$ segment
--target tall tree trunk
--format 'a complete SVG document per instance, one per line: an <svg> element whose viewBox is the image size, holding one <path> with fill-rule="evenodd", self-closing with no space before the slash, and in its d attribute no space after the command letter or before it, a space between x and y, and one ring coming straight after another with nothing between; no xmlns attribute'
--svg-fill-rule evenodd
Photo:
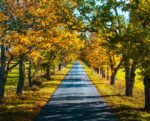
<svg viewBox="0 0 150 121"><path fill-rule="evenodd" d="M6 72L5 74L6 70L6 60L5 49L4 45L1 45L1 57L0 62L1 60L0 74L0 105L3 101L5 89L6 79Z"/></svg>
<svg viewBox="0 0 150 121"><path fill-rule="evenodd" d="M49 80L50 78L50 74L51 76L50 71L50 67L47 67L46 70L46 79Z"/></svg>
<svg viewBox="0 0 150 121"><path fill-rule="evenodd" d="M32 87L32 78L31 74L32 70L31 72L32 68L32 61L29 61L28 76L29 86L30 87Z"/></svg>
<svg viewBox="0 0 150 121"><path fill-rule="evenodd" d="M107 66L107 80L109 80L109 68Z"/></svg>
<svg viewBox="0 0 150 121"><path fill-rule="evenodd" d="M110 84L113 85L115 84L117 71L116 69L112 72L111 77L111 79Z"/></svg>
<svg viewBox="0 0 150 121"><path fill-rule="evenodd" d="M129 60L126 60L125 63L125 77L126 87L126 91L125 92L126 96L130 96L131 91L130 93L129 89L130 91L130 71Z"/></svg>
<svg viewBox="0 0 150 121"><path fill-rule="evenodd" d="M110 62L111 74L111 79L110 77L111 81L110 79L110 85L114 85L116 80L116 76L118 71L122 65L122 64L124 60L123 58L121 59L118 65L115 64L113 62L111 58L112 57L108 57L110 58ZM116 67L114 66L116 65Z"/></svg>
<svg viewBox="0 0 150 121"><path fill-rule="evenodd" d="M117 73L121 66L123 62L123 59L122 59L119 64L118 64L116 68L113 66L111 66L111 71L112 71L110 84L113 85L115 84L116 78Z"/></svg>
<svg viewBox="0 0 150 121"><path fill-rule="evenodd" d="M100 70L99 74L100 73L101 78L105 78L105 70L104 72L103 68L100 68L99 72Z"/></svg>
<svg viewBox="0 0 150 121"><path fill-rule="evenodd" d="M145 109L149 111L150 111L150 76L146 75L144 78L144 85L145 89L144 87L145 91Z"/></svg>
<svg viewBox="0 0 150 121"><path fill-rule="evenodd" d="M98 68L93 69L97 72L95 73L99 73L99 68Z"/></svg>
<svg viewBox="0 0 150 121"><path fill-rule="evenodd" d="M101 79L102 77L102 69L100 67L99 72Z"/></svg>
<svg viewBox="0 0 150 121"><path fill-rule="evenodd" d="M17 87L16 94L18 95L22 94L23 86L24 86L25 74L25 62L23 61L25 61L23 57L20 57L19 64L19 78Z"/></svg>
<svg viewBox="0 0 150 121"><path fill-rule="evenodd" d="M61 71L62 67L62 64L59 64L58 67L58 71Z"/></svg>
<svg viewBox="0 0 150 121"><path fill-rule="evenodd" d="M128 65L125 65L125 73L126 87L126 93L125 91L127 97L128 96L133 96L133 91L135 80L136 73L135 75L136 67L136 63L134 62L133 61L130 69L129 64L129 62L125 63Z"/></svg>
<svg viewBox="0 0 150 121"><path fill-rule="evenodd" d="M101 71L99 67L98 70L98 74L101 74Z"/></svg>
<svg viewBox="0 0 150 121"><path fill-rule="evenodd" d="M106 76L105 71L106 70L102 69L102 78L105 78Z"/></svg>

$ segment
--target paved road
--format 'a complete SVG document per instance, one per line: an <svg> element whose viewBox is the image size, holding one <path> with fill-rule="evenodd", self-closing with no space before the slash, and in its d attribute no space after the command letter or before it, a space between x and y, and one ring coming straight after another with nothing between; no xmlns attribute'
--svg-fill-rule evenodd
<svg viewBox="0 0 150 121"><path fill-rule="evenodd" d="M92 84L92 83L89 79L81 64L77 61L73 66L66 77L63 81L62 83L54 94L51 100L45 106L35 120L36 121L116 121L116 120L112 111L105 103L103 99L99 94L97 90Z"/></svg>

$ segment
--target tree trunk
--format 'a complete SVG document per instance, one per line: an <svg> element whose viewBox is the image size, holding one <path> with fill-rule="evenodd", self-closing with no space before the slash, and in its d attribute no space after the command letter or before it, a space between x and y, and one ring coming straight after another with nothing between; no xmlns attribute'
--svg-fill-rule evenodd
<svg viewBox="0 0 150 121"><path fill-rule="evenodd" d="M144 77L144 86L145 88L144 87L145 91L145 109L149 111L150 111L150 75L149 77L148 75Z"/></svg>
<svg viewBox="0 0 150 121"><path fill-rule="evenodd" d="M0 74L0 105L3 101L5 89L6 79L6 72L5 74L6 70L6 60L5 49L4 45L1 45L1 61Z"/></svg>
<svg viewBox="0 0 150 121"><path fill-rule="evenodd" d="M50 71L50 67L47 67L46 70L46 79L49 80L50 78L50 74L51 76Z"/></svg>
<svg viewBox="0 0 150 121"><path fill-rule="evenodd" d="M18 95L22 94L23 86L24 86L25 74L25 65L24 58L22 57L20 57L19 64L19 78L17 87L16 94Z"/></svg>
<svg viewBox="0 0 150 121"><path fill-rule="evenodd" d="M32 61L29 62L28 75L29 87L32 87L32 78L31 74L32 66Z"/></svg>
<svg viewBox="0 0 150 121"><path fill-rule="evenodd" d="M129 78L127 78L126 83L126 96L133 96L133 89L135 81L135 73L131 73L130 75L129 73Z"/></svg>
<svg viewBox="0 0 150 121"><path fill-rule="evenodd" d="M128 64L126 65L125 69L125 73L126 87L126 93L125 91L126 95L127 96L133 96L133 91L135 80L136 73L135 75L136 68L135 66L136 66L134 62L133 61L131 68L130 68Z"/></svg>
<svg viewBox="0 0 150 121"><path fill-rule="evenodd" d="M109 68L107 68L107 80L109 80Z"/></svg>
<svg viewBox="0 0 150 121"><path fill-rule="evenodd" d="M130 69L129 64L128 66L126 62L125 69L125 77L126 87L126 91L125 92L126 96L130 96L130 92L131 94L130 89Z"/></svg>
<svg viewBox="0 0 150 121"><path fill-rule="evenodd" d="M103 76L103 69L101 68L99 73L100 73L101 78L103 78L104 74Z"/></svg>
<svg viewBox="0 0 150 121"><path fill-rule="evenodd" d="M101 79L102 77L102 71L100 67L99 72Z"/></svg>
<svg viewBox="0 0 150 121"><path fill-rule="evenodd" d="M95 68L96 73L99 73L99 68Z"/></svg>
<svg viewBox="0 0 150 121"><path fill-rule="evenodd" d="M113 73L112 71L110 84L113 85L115 84L116 78L117 70L113 70L115 71Z"/></svg>
<svg viewBox="0 0 150 121"><path fill-rule="evenodd" d="M102 78L105 78L106 77L104 68L102 71Z"/></svg>
<svg viewBox="0 0 150 121"><path fill-rule="evenodd" d="M113 85L115 84L116 75L120 67L121 67L124 60L123 57L118 64L116 64L115 55L113 50L113 54L112 56L109 50L109 60L111 72L112 73L111 76L110 84Z"/></svg>
<svg viewBox="0 0 150 121"><path fill-rule="evenodd" d="M59 64L58 67L58 71L61 71L62 67L62 64Z"/></svg>

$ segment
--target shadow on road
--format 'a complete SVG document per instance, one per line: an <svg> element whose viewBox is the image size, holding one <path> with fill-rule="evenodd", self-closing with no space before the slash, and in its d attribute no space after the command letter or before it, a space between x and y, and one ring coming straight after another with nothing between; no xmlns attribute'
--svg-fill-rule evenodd
<svg viewBox="0 0 150 121"><path fill-rule="evenodd" d="M107 106L105 102L102 97L101 98L99 94L95 87L90 80L87 75L82 66L79 62L76 62L71 69L54 94L51 99L45 106L41 111L35 121L116 121L116 119L111 108Z"/></svg>
<svg viewBox="0 0 150 121"><path fill-rule="evenodd" d="M35 121L112 121L114 120L114 116L110 113L113 112L109 107L105 105L103 101L94 101L92 102L85 102L77 104L78 103L63 103L47 104L42 111L39 116L38 120ZM59 97L55 98L55 101L62 101L67 99L68 100L84 100L85 98L88 99L92 100L93 99L98 99L100 98L96 96L94 97L79 97L73 96L75 97L68 97L70 98L63 97Z"/></svg>

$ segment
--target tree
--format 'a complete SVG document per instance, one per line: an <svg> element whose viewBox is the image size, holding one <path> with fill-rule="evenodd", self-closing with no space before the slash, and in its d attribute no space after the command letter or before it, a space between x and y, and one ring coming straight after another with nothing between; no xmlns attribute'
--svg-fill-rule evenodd
<svg viewBox="0 0 150 121"><path fill-rule="evenodd" d="M122 48L121 42L124 34L126 25L124 16L120 14L119 13L120 8L124 6L125 2L121 1L109 1L109 0L105 2L101 0L101 4L96 4L98 3L93 0L88 0L90 1L81 1L78 3L79 5L77 8L80 14L78 16L79 19L85 22L85 26L80 30L84 30L85 29L90 32L95 32L99 35L104 38L105 42L104 43L105 49L109 50L107 51L109 59L109 62L112 74L111 75L111 80L110 84L113 85L115 84L115 78L118 70L119 70L123 63ZM116 63L115 57L117 60L117 62ZM117 56L119 59L116 58Z"/></svg>
<svg viewBox="0 0 150 121"><path fill-rule="evenodd" d="M5 74L6 70L6 51L5 42L3 38L5 34L6 30L5 31L5 26L2 24L8 19L7 15L6 15L2 12L5 12L5 5L2 1L0 4L0 50L1 48L0 53L1 51L0 60L0 65L1 63L0 70L0 105L3 101L5 89L6 80L7 76L6 78L6 72Z"/></svg>
<svg viewBox="0 0 150 121"><path fill-rule="evenodd" d="M40 1L29 1L27 2L23 0L23 1L12 1L6 0L8 1L2 1L1 4L1 17L2 35L6 35L2 37L1 53L2 67L0 76L2 77L0 81L2 85L1 96L3 99L4 92L4 88L8 71L9 70L13 68L9 66L10 61L8 61L7 71L6 68L6 50L10 51L9 52L10 60L12 60L15 58L16 62L17 61L15 65L12 67L15 67L18 63L19 65L19 78L17 90L17 94L21 94L22 92L23 85L25 76L25 67L24 69L26 59L28 58L29 53L45 47L46 43L49 43L49 40L54 37L51 33L50 29L57 26L57 25L62 23L58 22L58 15L56 15L56 13L58 9L58 7L56 7L57 2L52 0ZM7 44L10 45L10 48L6 47ZM47 7L50 6L52 7Z"/></svg>
<svg viewBox="0 0 150 121"><path fill-rule="evenodd" d="M144 81L145 97L145 108L146 110L150 110L150 78L149 74L150 72L150 67L149 69L150 61L150 56L149 58L150 52L150 44L149 40L150 40L149 36L150 26L149 22L150 18L150 13L149 15L150 7L150 1L144 0L138 0L134 1L131 1L132 5L133 5L132 10L133 12L131 16L134 21L134 26L136 23L136 32L135 36L138 38L136 42L139 46L137 55L140 60L141 66L141 71L144 77ZM133 56L135 56L134 54Z"/></svg>

